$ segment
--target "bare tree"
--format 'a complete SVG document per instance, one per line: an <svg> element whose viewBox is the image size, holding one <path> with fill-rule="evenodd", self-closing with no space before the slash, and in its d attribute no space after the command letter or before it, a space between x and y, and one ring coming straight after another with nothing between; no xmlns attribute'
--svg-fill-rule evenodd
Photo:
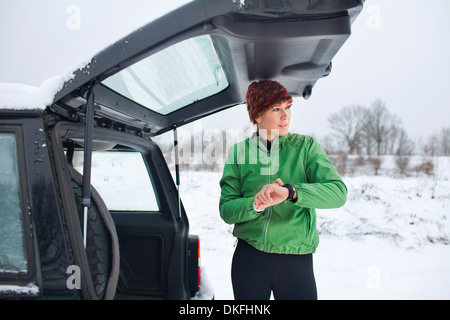
<svg viewBox="0 0 450 320"><path fill-rule="evenodd" d="M426 153L432 156L450 156L450 127L447 128L443 128L440 132L437 132L432 135L428 137L426 144L424 148Z"/></svg>
<svg viewBox="0 0 450 320"><path fill-rule="evenodd" d="M408 136L402 127L402 122L400 118L394 114L390 114L389 129L388 127L386 138L384 145L383 153L388 154L396 154L397 150L399 144L405 142L400 140Z"/></svg>
<svg viewBox="0 0 450 320"><path fill-rule="evenodd" d="M338 112L332 114L328 117L328 121L332 130L334 131L334 135L339 139L343 140L346 144L348 148L348 153L353 154L361 146L361 142L364 125L365 107L358 105L354 105L350 106L346 106Z"/></svg>
<svg viewBox="0 0 450 320"><path fill-rule="evenodd" d="M440 141L440 147L441 155L444 156L449 156L450 154L450 127L446 128L444 128L441 130Z"/></svg>
<svg viewBox="0 0 450 320"><path fill-rule="evenodd" d="M384 101L377 99L372 104L370 109L366 113L364 132L366 139L373 139L376 149L377 156L387 153L387 146L389 141L389 137L392 136L394 128L396 128L395 122L399 120L389 112Z"/></svg>
<svg viewBox="0 0 450 320"><path fill-rule="evenodd" d="M401 174L405 174L409 163L410 157L414 150L414 144L412 140L408 136L404 129L399 129L398 132L399 132L398 136L399 136L397 145L397 149L395 153L396 157L395 162L400 171Z"/></svg>
<svg viewBox="0 0 450 320"><path fill-rule="evenodd" d="M375 148L375 142L373 138L372 127L368 125L367 124L369 111L370 110L366 109L364 124L364 128L360 139L362 148L364 148L366 152L369 157L373 155Z"/></svg>

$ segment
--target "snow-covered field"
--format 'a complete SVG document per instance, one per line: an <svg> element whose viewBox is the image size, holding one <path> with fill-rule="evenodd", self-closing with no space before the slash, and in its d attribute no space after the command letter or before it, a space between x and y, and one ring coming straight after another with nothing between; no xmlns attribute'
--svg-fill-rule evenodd
<svg viewBox="0 0 450 320"><path fill-rule="evenodd" d="M450 158L440 158L437 178L422 174L411 177L394 176L390 174L379 176L368 175L344 176L349 192L348 201L343 208L328 210L317 210L320 236L320 244L314 256L314 265L319 299L450 299ZM235 239L232 235L232 227L224 223L219 216L218 207L220 192L219 182L222 172L184 171L181 175L181 192L182 200L190 220L190 234L199 234L201 241L201 262L206 275L206 280L212 287L216 299L233 299L230 271Z"/></svg>
<svg viewBox="0 0 450 320"><path fill-rule="evenodd" d="M450 157L430 158L416 157L412 159L411 168L427 160L434 162L434 174L428 175L410 170L410 176L403 176L396 173L394 157L385 156L377 177L373 175L370 166L359 166L351 167L353 174L343 177L349 191L347 203L340 209L317 210L317 222L320 235L320 244L314 256L314 265L319 299L450 299ZM219 181L221 177L221 171L203 171L181 170L181 197L190 221L190 234L199 234L201 242L201 259L206 296L213 290L216 299L221 300L233 299L230 275L232 257L236 240L232 235L232 227L221 220L218 208L220 193ZM142 177L142 172L138 172L134 157L125 159L102 153L94 157L93 168L94 175L93 184L107 201L111 184L121 187L125 181L111 179L111 172L118 176L118 167L131 169L129 178ZM138 197L131 202L141 202L145 209L148 204L140 192ZM118 195L116 190L112 195Z"/></svg>

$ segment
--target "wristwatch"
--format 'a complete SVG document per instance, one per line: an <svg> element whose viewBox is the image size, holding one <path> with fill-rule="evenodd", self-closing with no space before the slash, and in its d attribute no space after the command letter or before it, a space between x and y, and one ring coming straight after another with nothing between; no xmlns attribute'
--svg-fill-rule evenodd
<svg viewBox="0 0 450 320"><path fill-rule="evenodd" d="M295 191L294 187L290 184L283 184L285 185L281 186L287 188L289 192L288 196L286 200L292 201L294 197L295 193Z"/></svg>

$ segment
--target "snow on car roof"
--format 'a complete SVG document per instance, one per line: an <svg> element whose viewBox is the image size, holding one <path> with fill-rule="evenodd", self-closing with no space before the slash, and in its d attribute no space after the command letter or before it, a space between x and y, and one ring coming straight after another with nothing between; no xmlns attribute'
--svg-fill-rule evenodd
<svg viewBox="0 0 450 320"><path fill-rule="evenodd" d="M82 69L89 63L87 62L83 62L77 67L66 74L61 76L57 76L47 79L38 87L26 84L0 82L0 109L17 110L34 110L39 109L43 110L52 104L56 95L67 81L73 79L77 70Z"/></svg>

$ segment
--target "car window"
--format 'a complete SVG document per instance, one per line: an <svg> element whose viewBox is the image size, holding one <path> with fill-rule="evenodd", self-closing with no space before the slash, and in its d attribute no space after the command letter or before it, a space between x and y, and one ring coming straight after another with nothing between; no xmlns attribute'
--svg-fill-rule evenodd
<svg viewBox="0 0 450 320"><path fill-rule="evenodd" d="M91 183L101 196L109 211L159 211L159 207L156 198L153 186L149 176L147 170L142 154L136 151L93 151L92 156ZM83 151L76 151L74 154L74 168L81 173L83 172L82 162L83 160Z"/></svg>
<svg viewBox="0 0 450 320"><path fill-rule="evenodd" d="M190 104L218 93L228 87L228 82L213 44L209 35L196 37L180 42L138 62L105 80L102 83L111 89L149 109L165 115Z"/></svg>
<svg viewBox="0 0 450 320"><path fill-rule="evenodd" d="M23 226L19 178L16 139L15 134L11 133L0 133L0 273L12 273L27 272L27 264Z"/></svg>

